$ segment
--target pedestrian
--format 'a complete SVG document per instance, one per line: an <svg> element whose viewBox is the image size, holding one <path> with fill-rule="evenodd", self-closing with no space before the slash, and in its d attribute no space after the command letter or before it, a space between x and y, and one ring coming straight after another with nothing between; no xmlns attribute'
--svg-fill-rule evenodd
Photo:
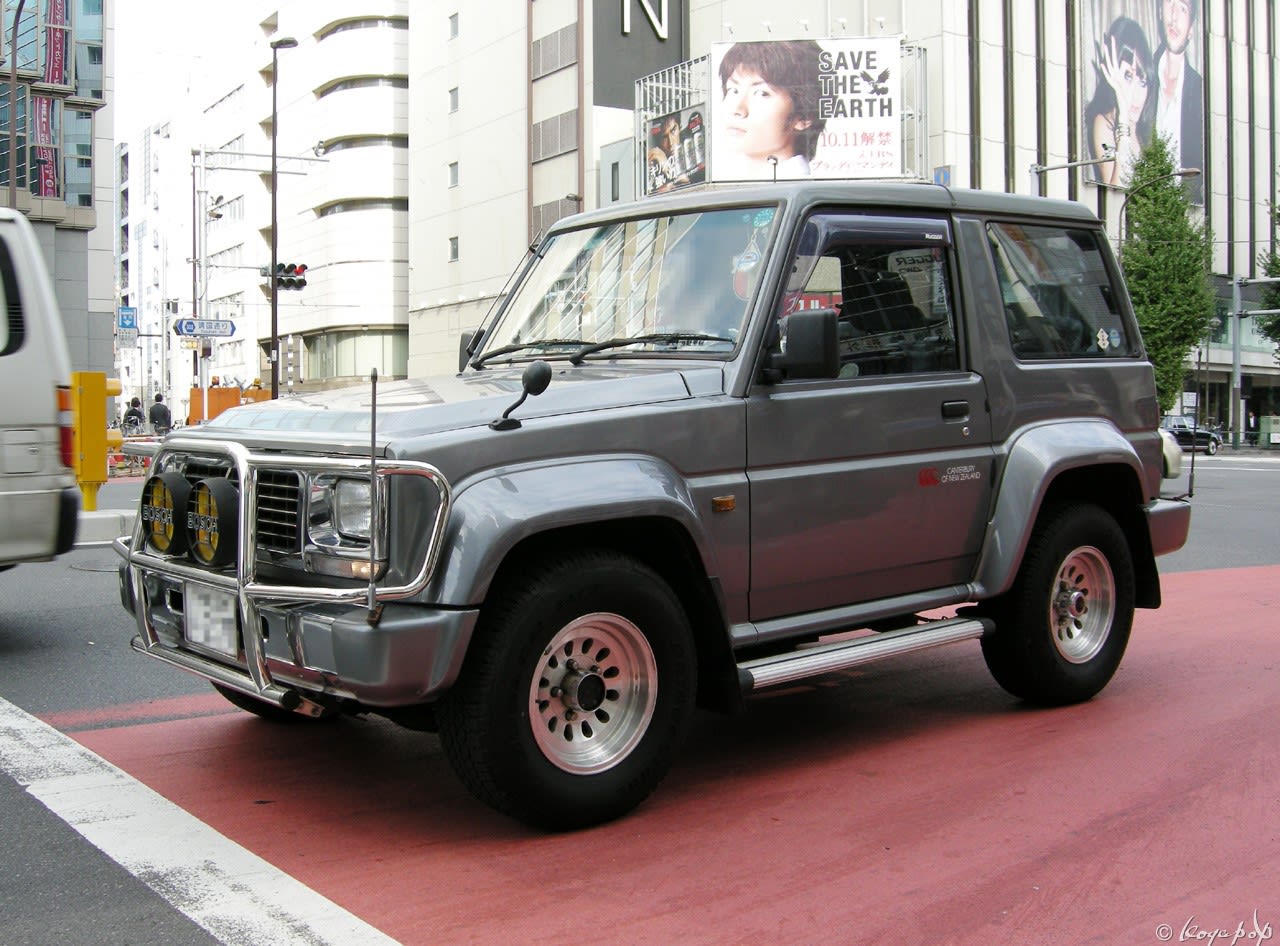
<svg viewBox="0 0 1280 946"><path fill-rule="evenodd" d="M142 434L145 418L141 408L141 398L134 396L123 418L122 427L123 436L137 436Z"/></svg>
<svg viewBox="0 0 1280 946"><path fill-rule="evenodd" d="M163 396L160 392L155 397L155 401L149 410L149 419L155 434L162 437L169 432L172 426L171 412L163 402Z"/></svg>

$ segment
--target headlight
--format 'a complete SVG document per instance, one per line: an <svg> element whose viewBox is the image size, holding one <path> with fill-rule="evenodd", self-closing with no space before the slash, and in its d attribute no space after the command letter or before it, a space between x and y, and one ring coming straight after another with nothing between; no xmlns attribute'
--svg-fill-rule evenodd
<svg viewBox="0 0 1280 946"><path fill-rule="evenodd" d="M341 536L368 541L371 533L371 514L372 506L370 481L341 478L334 481L332 489L332 511L334 528Z"/></svg>

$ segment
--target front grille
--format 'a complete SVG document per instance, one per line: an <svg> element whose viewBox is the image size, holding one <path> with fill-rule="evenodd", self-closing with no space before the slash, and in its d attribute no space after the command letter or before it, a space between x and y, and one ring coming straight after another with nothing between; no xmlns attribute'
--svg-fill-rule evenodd
<svg viewBox="0 0 1280 946"><path fill-rule="evenodd" d="M258 484L256 517L257 539L259 547L282 553L295 553L301 551L301 531L302 493L300 475L289 471L263 469L258 472Z"/></svg>
<svg viewBox="0 0 1280 946"><path fill-rule="evenodd" d="M229 478L233 483L238 483L238 472L229 460L220 460L202 457L186 456L181 464L181 471L186 479L193 485L203 479L210 478Z"/></svg>

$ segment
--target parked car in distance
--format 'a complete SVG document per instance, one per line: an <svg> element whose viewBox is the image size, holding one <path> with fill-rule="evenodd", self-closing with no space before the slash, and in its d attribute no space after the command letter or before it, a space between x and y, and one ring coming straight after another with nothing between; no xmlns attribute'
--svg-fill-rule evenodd
<svg viewBox="0 0 1280 946"><path fill-rule="evenodd" d="M1163 448L1162 474L1165 479L1177 478L1181 474L1182 460L1182 449L1173 433L1161 427L1160 432Z"/></svg>
<svg viewBox="0 0 1280 946"><path fill-rule="evenodd" d="M1197 424L1195 418L1185 415L1167 415L1162 418L1161 428L1171 433L1183 449L1201 449L1210 455L1216 454L1222 443L1222 437L1218 431Z"/></svg>

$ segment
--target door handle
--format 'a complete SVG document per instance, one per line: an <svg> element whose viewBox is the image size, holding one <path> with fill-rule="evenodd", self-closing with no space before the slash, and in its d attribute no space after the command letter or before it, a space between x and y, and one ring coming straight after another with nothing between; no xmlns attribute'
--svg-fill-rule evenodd
<svg viewBox="0 0 1280 946"><path fill-rule="evenodd" d="M962 401L947 401L942 403L941 410L943 419L962 419L968 417L969 413L969 405L968 401L960 400Z"/></svg>

